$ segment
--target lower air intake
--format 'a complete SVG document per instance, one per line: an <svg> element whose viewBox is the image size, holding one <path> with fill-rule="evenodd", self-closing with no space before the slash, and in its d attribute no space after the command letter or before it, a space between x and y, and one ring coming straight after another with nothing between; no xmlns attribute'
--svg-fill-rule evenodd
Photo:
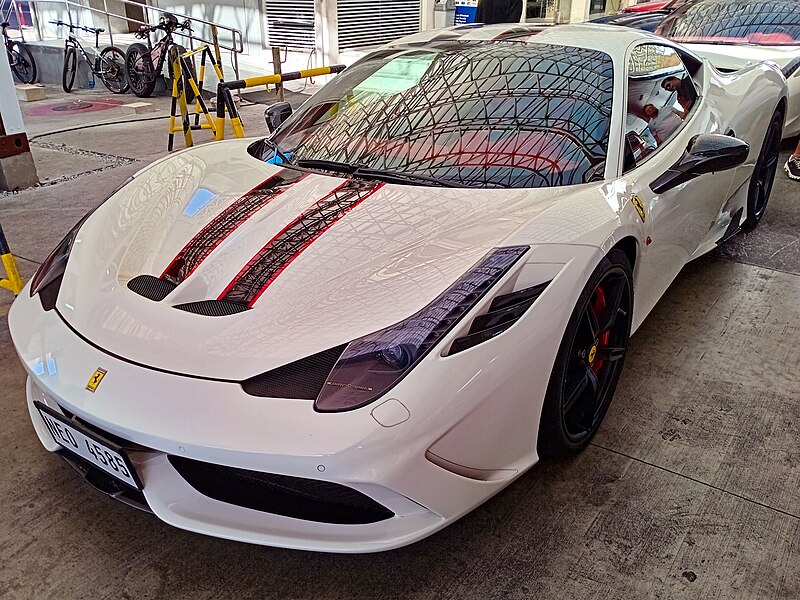
<svg viewBox="0 0 800 600"><path fill-rule="evenodd" d="M393 517L393 512L360 492L346 486L330 482L247 470L212 464L175 456L169 456L169 461L182 477L199 493L219 501L263 512L309 521L334 524L365 524L378 522Z"/></svg>
<svg viewBox="0 0 800 600"><path fill-rule="evenodd" d="M178 286L173 283L151 275L140 275L128 281L127 287L132 291L144 297L154 301L161 301Z"/></svg>

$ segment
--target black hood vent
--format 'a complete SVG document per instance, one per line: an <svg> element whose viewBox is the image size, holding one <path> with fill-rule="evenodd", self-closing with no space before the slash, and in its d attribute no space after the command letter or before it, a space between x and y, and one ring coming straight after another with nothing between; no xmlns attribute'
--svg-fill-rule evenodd
<svg viewBox="0 0 800 600"><path fill-rule="evenodd" d="M130 280L127 285L128 289L144 297L157 302L162 300L177 287L174 283L159 278L151 275L140 275Z"/></svg>
<svg viewBox="0 0 800 600"><path fill-rule="evenodd" d="M205 300L200 301L175 305L174 308L199 315L210 316L226 316L240 313L250 309L247 305L242 303L222 300Z"/></svg>

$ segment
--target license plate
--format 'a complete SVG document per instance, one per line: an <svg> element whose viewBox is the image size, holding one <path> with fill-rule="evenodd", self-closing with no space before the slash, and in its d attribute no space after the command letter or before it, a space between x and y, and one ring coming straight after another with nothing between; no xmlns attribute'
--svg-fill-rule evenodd
<svg viewBox="0 0 800 600"><path fill-rule="evenodd" d="M34 400L34 404L55 441L69 452L76 455L122 482L138 490L143 487L125 452L118 446L79 426L40 402Z"/></svg>

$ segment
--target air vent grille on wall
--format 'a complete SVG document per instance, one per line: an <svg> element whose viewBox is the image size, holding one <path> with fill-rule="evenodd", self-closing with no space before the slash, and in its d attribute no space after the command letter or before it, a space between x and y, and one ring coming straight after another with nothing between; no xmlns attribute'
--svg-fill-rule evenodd
<svg viewBox="0 0 800 600"><path fill-rule="evenodd" d="M491 339L510 328L530 307L541 294L550 282L537 285L494 298L487 313L478 316L473 320L468 335L455 339L450 349L450 355L460 352Z"/></svg>
<svg viewBox="0 0 800 600"><path fill-rule="evenodd" d="M337 0L339 50L345 50L382 45L403 36L419 32L420 0Z"/></svg>
<svg viewBox="0 0 800 600"><path fill-rule="evenodd" d="M314 0L265 0L265 8L268 26L269 44L273 46L283 46L291 48L311 50L315 48L315 23Z"/></svg>

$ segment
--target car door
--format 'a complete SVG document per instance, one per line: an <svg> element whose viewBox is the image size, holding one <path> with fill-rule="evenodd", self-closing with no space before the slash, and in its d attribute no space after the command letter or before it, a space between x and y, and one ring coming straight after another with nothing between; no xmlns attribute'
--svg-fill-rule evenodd
<svg viewBox="0 0 800 600"><path fill-rule="evenodd" d="M640 216L648 236L648 244L642 251L637 277L637 313L646 315L683 266L692 256L714 225L727 198L733 171L703 175L660 194L652 192L651 184L677 162L695 135L710 132L720 132L721 122L712 105L703 97L699 79L688 71L679 54L670 46L646 42L632 48L627 62L626 117L624 121L624 158L622 168L629 198L641 204Z"/></svg>

